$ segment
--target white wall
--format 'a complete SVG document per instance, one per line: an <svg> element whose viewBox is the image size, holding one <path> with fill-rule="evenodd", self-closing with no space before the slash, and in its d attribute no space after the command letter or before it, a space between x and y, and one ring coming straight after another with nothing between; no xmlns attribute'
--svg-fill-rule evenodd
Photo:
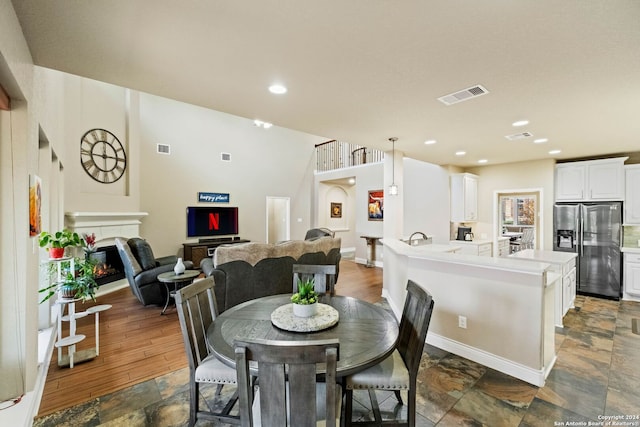
<svg viewBox="0 0 640 427"><path fill-rule="evenodd" d="M359 236L365 235L382 237L383 221L368 221L368 191L384 189L384 167L382 163L374 163L354 167L325 172L317 173L315 177L315 211L316 213L314 227L327 227L334 230L333 226L341 226L336 230L336 236L341 238L343 248L355 248L355 259L365 260L367 256L366 241ZM338 194L335 190L336 186L344 190L347 195L343 209L343 217L345 221L341 223L332 222L327 218L330 207L330 203L336 201L331 198ZM356 183L352 186L334 184L333 181L354 177ZM379 259L383 253L380 249Z"/></svg>
<svg viewBox="0 0 640 427"><path fill-rule="evenodd" d="M539 213L543 221L543 232L544 247L539 249L552 250L554 186L554 178L555 162L552 158L543 160L471 168L465 171L478 175L478 214L479 220L474 227L474 233L477 239L481 233L486 233L489 238L494 235L493 224L494 192L509 192L509 190L517 190L537 188L542 189L542 208Z"/></svg>
<svg viewBox="0 0 640 427"><path fill-rule="evenodd" d="M449 240L449 220L450 216L449 197L449 174L447 169L436 165L408 158L405 158L403 167L404 173L403 180L405 194L404 201L404 228L403 237L407 238L414 232L419 231L433 237L433 242L439 244L447 244Z"/></svg>
<svg viewBox="0 0 640 427"><path fill-rule="evenodd" d="M275 126L266 130L255 126L251 120L146 94L140 93L140 140L140 210L150 213L141 226L141 235L150 241L156 255L177 254L182 248L182 243L187 241L185 207L197 205L197 192L217 192L230 194L230 202L224 206L239 206L239 233L243 238L260 242L266 242L266 196L289 197L291 201L291 239L302 239L311 225L311 201L313 185L313 172L314 146L326 139ZM157 154L157 144L170 144L171 155ZM221 161L222 152L231 154L231 162Z"/></svg>

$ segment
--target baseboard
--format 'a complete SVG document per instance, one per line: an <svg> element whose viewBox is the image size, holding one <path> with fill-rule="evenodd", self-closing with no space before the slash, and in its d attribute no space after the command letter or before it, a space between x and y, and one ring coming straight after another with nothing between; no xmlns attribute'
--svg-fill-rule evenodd
<svg viewBox="0 0 640 427"><path fill-rule="evenodd" d="M467 345L447 338L428 331L427 339L427 343L441 349L473 361L524 381L539 387L544 386L545 380L556 361L555 355L550 365L541 370L534 369Z"/></svg>

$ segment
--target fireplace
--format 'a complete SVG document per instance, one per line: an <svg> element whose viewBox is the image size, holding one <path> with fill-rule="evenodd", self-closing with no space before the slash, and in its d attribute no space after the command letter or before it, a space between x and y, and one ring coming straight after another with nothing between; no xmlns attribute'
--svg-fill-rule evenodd
<svg viewBox="0 0 640 427"><path fill-rule="evenodd" d="M95 261L96 265L94 269L94 273L96 281L99 286L125 278L125 273L123 264L115 245L110 245L108 246L98 247L95 252L91 254L91 259Z"/></svg>
<svg viewBox="0 0 640 427"><path fill-rule="evenodd" d="M146 212L65 212L65 227L80 234L95 234L98 254L102 251L103 255L96 255L105 258L101 263L105 271L100 273L97 281L100 287L96 295L112 292L129 286L120 257L115 246L115 238L127 239L140 236L139 230L142 219L148 215Z"/></svg>

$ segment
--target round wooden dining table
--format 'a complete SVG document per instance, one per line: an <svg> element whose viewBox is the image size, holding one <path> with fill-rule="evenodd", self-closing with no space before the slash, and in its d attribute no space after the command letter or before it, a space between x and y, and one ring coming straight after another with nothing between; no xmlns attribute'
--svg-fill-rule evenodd
<svg viewBox="0 0 640 427"><path fill-rule="evenodd" d="M342 296L322 296L319 302L335 308L340 316L338 322L329 328L312 332L293 332L276 327L272 324L271 313L280 307L290 303L291 294L285 294L254 299L231 308L219 315L207 330L207 338L209 347L222 362L235 368L234 339L253 339L257 338L271 340L300 341L331 339L338 338L340 343L337 376L342 377L352 374L377 364L392 353L399 333L396 320L390 312L379 306L355 298ZM321 366L317 373L323 374Z"/></svg>

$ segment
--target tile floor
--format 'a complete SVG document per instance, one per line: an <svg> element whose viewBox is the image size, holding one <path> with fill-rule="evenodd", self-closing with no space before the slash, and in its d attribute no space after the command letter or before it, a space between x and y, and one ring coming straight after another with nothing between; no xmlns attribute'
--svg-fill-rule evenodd
<svg viewBox="0 0 640 427"><path fill-rule="evenodd" d="M578 296L575 310L570 310L565 319L566 327L556 331L557 361L544 386L539 388L473 362L428 345L425 349L418 379L417 426L540 426L595 425L606 416L621 416L624 423L608 425L640 426L640 336L632 332L632 320L640 318L640 303L611 301L588 297ZM36 420L33 425L39 427L56 426L187 426L188 414L187 368L172 373ZM379 394L384 417L402 419L406 417L406 407L397 405L393 394ZM355 394L354 418L371 418L365 394ZM225 387L222 397L214 402L222 405L233 387ZM199 422L197 426L214 426L223 424ZM213 389L205 391L210 398Z"/></svg>

